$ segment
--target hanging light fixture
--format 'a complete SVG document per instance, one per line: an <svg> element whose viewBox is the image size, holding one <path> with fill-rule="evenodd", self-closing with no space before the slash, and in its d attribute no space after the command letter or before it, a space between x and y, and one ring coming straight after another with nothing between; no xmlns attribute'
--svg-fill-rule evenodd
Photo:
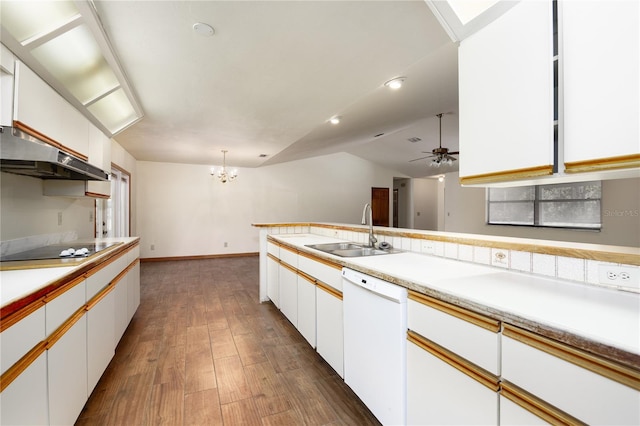
<svg viewBox="0 0 640 426"><path fill-rule="evenodd" d="M215 167L211 168L211 176L217 176L219 180L223 183L234 180L238 174L236 169L228 170L226 168L226 156L227 150L222 150L223 156L223 167L216 171Z"/></svg>

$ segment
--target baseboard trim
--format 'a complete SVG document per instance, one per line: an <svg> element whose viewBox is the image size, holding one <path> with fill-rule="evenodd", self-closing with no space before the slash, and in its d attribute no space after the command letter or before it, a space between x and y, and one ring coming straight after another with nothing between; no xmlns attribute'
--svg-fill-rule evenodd
<svg viewBox="0 0 640 426"><path fill-rule="evenodd" d="M140 261L144 263L145 262L155 262L172 261L197 260L223 258L248 257L257 256L260 254L257 252L249 252L247 253L240 253L218 254L207 255L185 256L160 257L146 258L141 258Z"/></svg>

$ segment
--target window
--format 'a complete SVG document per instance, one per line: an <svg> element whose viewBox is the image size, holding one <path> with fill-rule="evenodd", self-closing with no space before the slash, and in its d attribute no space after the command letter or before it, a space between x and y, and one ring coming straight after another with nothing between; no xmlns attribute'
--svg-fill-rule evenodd
<svg viewBox="0 0 640 426"><path fill-rule="evenodd" d="M129 227L130 205L129 207L130 193L130 174L118 168L114 167L111 172L111 197L108 199L101 199L96 201L96 237L128 237L130 232Z"/></svg>
<svg viewBox="0 0 640 426"><path fill-rule="evenodd" d="M500 224L589 229L601 229L601 182L597 181L572 183L505 188L490 188L487 193L488 224Z"/></svg>

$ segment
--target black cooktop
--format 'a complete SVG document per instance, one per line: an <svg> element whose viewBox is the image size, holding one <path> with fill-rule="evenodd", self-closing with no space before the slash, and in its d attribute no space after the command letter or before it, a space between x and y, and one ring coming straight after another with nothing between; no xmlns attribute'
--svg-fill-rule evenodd
<svg viewBox="0 0 640 426"><path fill-rule="evenodd" d="M90 256L100 251L120 243L114 242L80 243L73 241L65 243L45 246L29 250L0 257L0 262L11 261L40 260L74 258L82 258ZM71 249L78 250L84 248L89 249L86 253L79 255L71 255L61 256L61 251Z"/></svg>

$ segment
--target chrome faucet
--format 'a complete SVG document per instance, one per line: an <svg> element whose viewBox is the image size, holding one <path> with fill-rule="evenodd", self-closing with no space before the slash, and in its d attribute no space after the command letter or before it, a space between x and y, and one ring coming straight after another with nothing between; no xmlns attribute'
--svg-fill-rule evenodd
<svg viewBox="0 0 640 426"><path fill-rule="evenodd" d="M377 238L374 237L373 230L373 222L371 205L368 202L364 207L362 217L362 222L361 220L362 225L366 225L367 219L366 214L368 208L369 214L368 220L369 222L369 244L367 247L375 248L375 244L377 243Z"/></svg>

